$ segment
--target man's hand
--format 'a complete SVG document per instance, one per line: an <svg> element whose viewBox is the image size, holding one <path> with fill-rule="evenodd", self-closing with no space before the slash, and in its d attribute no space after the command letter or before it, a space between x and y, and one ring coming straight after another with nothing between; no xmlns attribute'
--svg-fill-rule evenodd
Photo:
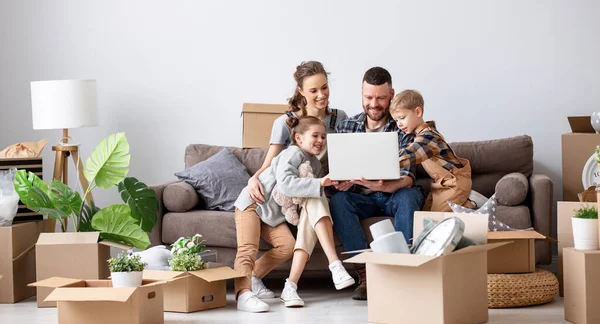
<svg viewBox="0 0 600 324"><path fill-rule="evenodd" d="M363 178L359 180L353 180L349 183L360 185L372 190L380 192L392 193L396 191L401 188L411 187L413 182L412 178L408 177L402 177L397 180L367 180Z"/></svg>
<svg viewBox="0 0 600 324"><path fill-rule="evenodd" d="M251 177L248 181L248 191L251 201L258 203L263 203L265 202L264 197L264 188L260 181L255 177Z"/></svg>
<svg viewBox="0 0 600 324"><path fill-rule="evenodd" d="M336 190L341 191L348 191L353 185L354 184L349 181L343 181L339 182L336 182L338 183L333 185Z"/></svg>

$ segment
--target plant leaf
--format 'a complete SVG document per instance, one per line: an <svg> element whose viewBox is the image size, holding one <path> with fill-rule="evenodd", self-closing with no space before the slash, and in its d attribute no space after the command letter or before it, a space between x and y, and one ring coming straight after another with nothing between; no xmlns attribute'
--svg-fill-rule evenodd
<svg viewBox="0 0 600 324"><path fill-rule="evenodd" d="M131 209L131 215L145 232L150 232L157 222L158 204L158 200L155 191L151 189L144 183L133 177L128 177L118 184L118 188L122 199Z"/></svg>
<svg viewBox="0 0 600 324"><path fill-rule="evenodd" d="M53 203L55 207L59 209L67 214L77 215L81 207L82 199L79 192L73 191L70 187L59 181L55 179L50 183L49 192L49 196Z"/></svg>
<svg viewBox="0 0 600 324"><path fill-rule="evenodd" d="M27 172L24 168L16 171L14 186L15 190L18 194L22 202L26 202L29 189L35 187L41 189L43 192L48 193L48 188L45 182L32 172Z"/></svg>
<svg viewBox="0 0 600 324"><path fill-rule="evenodd" d="M55 207L52 201L48 195L41 189L37 187L34 187L29 189L25 203L27 207L35 212L48 217L52 219L57 219L66 218L70 215Z"/></svg>
<svg viewBox="0 0 600 324"><path fill-rule="evenodd" d="M95 231L92 226L92 221L93 217L100 209L95 204L93 200L91 200L88 206L88 202L84 202L82 213L80 219L79 230L82 232L90 232Z"/></svg>
<svg viewBox="0 0 600 324"><path fill-rule="evenodd" d="M129 150L129 145L123 132L110 135L104 139L95 147L85 163L84 172L85 177L90 183L95 182L96 186L106 189L116 185L127 176L130 159Z"/></svg>
<svg viewBox="0 0 600 324"><path fill-rule="evenodd" d="M143 250L150 245L150 241L147 233L146 233L136 224L134 219L130 216L131 212L129 206L122 204L117 204L99 210L92 218L92 227L96 230L100 232L100 238L109 240L126 244L137 248Z"/></svg>

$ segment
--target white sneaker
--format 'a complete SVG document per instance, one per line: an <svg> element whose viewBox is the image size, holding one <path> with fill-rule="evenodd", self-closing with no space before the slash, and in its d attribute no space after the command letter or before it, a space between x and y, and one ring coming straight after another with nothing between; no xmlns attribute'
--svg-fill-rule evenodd
<svg viewBox="0 0 600 324"><path fill-rule="evenodd" d="M265 312L269 311L269 305L264 302L257 297L253 292L245 292L238 297L237 305L237 309L241 311L252 312L252 313Z"/></svg>
<svg viewBox="0 0 600 324"><path fill-rule="evenodd" d="M341 260L333 261L329 266L329 268L332 273L332 277L336 290L340 290L348 287L354 285L355 281L354 278L351 277L343 266Z"/></svg>
<svg viewBox="0 0 600 324"><path fill-rule="evenodd" d="M287 279L286 278L286 282L280 298L286 307L304 307L304 301L298 296L297 291L297 285Z"/></svg>
<svg viewBox="0 0 600 324"><path fill-rule="evenodd" d="M256 277L252 276L251 280L252 282L252 291L258 298L263 299L270 299L275 297L275 294L269 289L265 286L261 279Z"/></svg>

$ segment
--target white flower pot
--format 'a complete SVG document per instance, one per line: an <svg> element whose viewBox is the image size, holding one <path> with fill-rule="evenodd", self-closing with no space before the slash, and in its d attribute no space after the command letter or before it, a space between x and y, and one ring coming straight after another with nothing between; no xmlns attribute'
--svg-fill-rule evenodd
<svg viewBox="0 0 600 324"><path fill-rule="evenodd" d="M113 288L139 287L142 283L142 271L135 272L112 272L111 275L112 284Z"/></svg>
<svg viewBox="0 0 600 324"><path fill-rule="evenodd" d="M598 219L588 219L576 218L572 217L572 222L574 242L574 248L577 250L599 250L599 238Z"/></svg>

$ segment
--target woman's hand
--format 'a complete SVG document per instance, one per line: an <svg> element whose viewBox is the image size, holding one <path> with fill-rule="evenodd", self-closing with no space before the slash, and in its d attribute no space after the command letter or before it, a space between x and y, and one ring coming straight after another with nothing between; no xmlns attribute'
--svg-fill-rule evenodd
<svg viewBox="0 0 600 324"><path fill-rule="evenodd" d="M264 197L264 188L262 184L258 179L259 178L252 176L248 181L248 190L249 196L251 200L252 201L256 203L263 203L265 202Z"/></svg>
<svg viewBox="0 0 600 324"><path fill-rule="evenodd" d="M321 179L321 186L324 187L330 186L333 185L337 185L338 183L338 181L332 181L330 178L329 174L325 176Z"/></svg>

